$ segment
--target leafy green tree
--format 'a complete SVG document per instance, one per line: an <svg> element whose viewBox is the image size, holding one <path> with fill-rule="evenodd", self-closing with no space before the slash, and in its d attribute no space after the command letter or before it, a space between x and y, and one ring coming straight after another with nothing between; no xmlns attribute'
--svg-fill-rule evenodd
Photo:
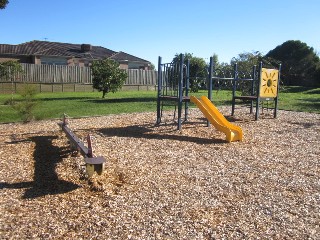
<svg viewBox="0 0 320 240"><path fill-rule="evenodd" d="M150 70L155 70L155 66L152 62L150 65Z"/></svg>
<svg viewBox="0 0 320 240"><path fill-rule="evenodd" d="M232 78L233 76L233 68L231 64L223 62L219 62L218 55L214 53L212 56L213 60L213 72L214 76L218 76L222 78ZM228 80L219 80L215 79L214 81L213 79L213 89L221 90L222 89L228 89L228 90L232 89L232 82ZM208 70L210 66L208 64Z"/></svg>
<svg viewBox="0 0 320 240"><path fill-rule="evenodd" d="M282 66L281 75L283 80L286 85L313 86L320 86L320 61L319 57L312 47L310 47L305 43L298 40L289 40L278 46L274 49L270 51L266 54L267 57L271 57L278 60L282 62Z"/></svg>
<svg viewBox="0 0 320 240"><path fill-rule="evenodd" d="M253 69L254 65L258 71L258 67L261 62L263 63L263 67L272 68L276 68L278 67L280 62L270 57L264 56L261 52L257 51L253 51L251 52L244 52L239 54L238 57L234 57L230 62L230 66L226 66L223 68L231 70L232 74L234 71L234 64L237 63L238 75L239 78L243 78L246 79L251 78L253 77L252 72L253 74ZM247 81L239 81L237 87L237 89L241 91L243 96L244 95L250 95L251 93L251 82ZM258 86L255 86L256 90Z"/></svg>
<svg viewBox="0 0 320 240"><path fill-rule="evenodd" d="M15 90L14 87L14 81L18 78L21 73L23 73L23 69L20 63L16 61L10 60L11 61L7 61L0 63L0 79L4 79L6 81L11 81L11 89L12 93L11 102L13 102L13 95Z"/></svg>
<svg viewBox="0 0 320 240"><path fill-rule="evenodd" d="M219 69L221 66L220 62L219 64L219 59L217 54L214 53L212 56L213 60L213 66L215 69Z"/></svg>
<svg viewBox="0 0 320 240"><path fill-rule="evenodd" d="M234 57L231 59L231 63L232 67L236 62L238 66L238 71L243 73L246 74L251 73L254 65L258 66L263 56L259 51L254 51L252 52L244 52L239 54L238 57Z"/></svg>
<svg viewBox="0 0 320 240"><path fill-rule="evenodd" d="M184 63L187 64L188 59L190 62L189 76L190 78L190 88L192 92L197 92L201 87L205 86L207 77L207 64L203 58L194 57L193 54L189 53L185 53L184 56ZM173 60L173 62L178 62L179 60L180 54L176 54Z"/></svg>
<svg viewBox="0 0 320 240"><path fill-rule="evenodd" d="M6 80L7 81L14 81L18 74L23 72L23 71L22 67L20 63L16 61L10 60L11 61L7 61L0 63L0 78L2 78Z"/></svg>
<svg viewBox="0 0 320 240"><path fill-rule="evenodd" d="M0 9L4 9L9 2L8 0L0 0Z"/></svg>
<svg viewBox="0 0 320 240"><path fill-rule="evenodd" d="M93 88L94 88L103 93L102 98L105 98L105 95L109 92L113 92L113 93L119 90L123 85L127 77L127 74L125 70L119 68L119 63L118 63L113 60L109 59L106 59L102 60L97 60L92 63L91 67L93 79Z"/></svg>
<svg viewBox="0 0 320 240"><path fill-rule="evenodd" d="M246 52L240 53L237 57L233 57L230 62L230 65L225 65L223 70L224 72L228 72L227 77L233 77L234 75L234 65L237 64L238 73L238 77L241 78L252 78L253 66L258 66L262 58L262 54L258 51L253 51L251 52ZM251 82L247 81L240 81L238 82L237 83L237 90L241 91L242 96L243 95L250 95L251 93ZM229 81L225 83L228 88L231 89L232 87L232 83L233 82Z"/></svg>

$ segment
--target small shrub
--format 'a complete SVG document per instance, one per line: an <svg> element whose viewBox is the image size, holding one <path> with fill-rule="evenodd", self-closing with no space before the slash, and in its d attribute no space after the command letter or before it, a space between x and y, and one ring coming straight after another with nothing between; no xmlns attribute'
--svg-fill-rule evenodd
<svg viewBox="0 0 320 240"><path fill-rule="evenodd" d="M20 101L10 102L13 107L19 114L23 122L28 122L34 119L33 112L34 109L36 105L35 99L35 95L37 94L36 88L33 86L26 84L25 84L23 88L19 91L19 95L21 96L21 100Z"/></svg>

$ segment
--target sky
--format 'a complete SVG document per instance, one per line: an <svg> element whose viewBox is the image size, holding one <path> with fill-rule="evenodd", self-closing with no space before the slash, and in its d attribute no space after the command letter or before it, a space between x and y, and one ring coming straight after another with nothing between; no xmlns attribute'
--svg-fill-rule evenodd
<svg viewBox="0 0 320 240"><path fill-rule="evenodd" d="M265 54L288 40L299 40L314 48L316 52L320 54L320 0L192 0L46 0L9 0L7 7L0 11L0 44L18 44L34 40L81 44L86 43L107 48L116 51L121 51L149 61L157 67L158 57L162 56L162 62L170 62L177 53L192 53L194 57L201 57L207 62L214 53L218 55L219 62L229 62L233 57L237 57L240 53L258 51Z"/></svg>

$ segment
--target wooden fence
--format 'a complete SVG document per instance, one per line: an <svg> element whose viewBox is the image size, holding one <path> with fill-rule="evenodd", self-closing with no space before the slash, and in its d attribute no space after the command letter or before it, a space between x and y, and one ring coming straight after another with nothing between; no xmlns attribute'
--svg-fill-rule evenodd
<svg viewBox="0 0 320 240"><path fill-rule="evenodd" d="M92 76L90 67L69 66L49 65L21 64L23 69L23 73L12 76L8 79L0 78L0 93L4 93L18 90L20 85L24 83L29 83L36 84L39 88L39 92L56 91L93 91L92 86ZM157 71L151 70L146 70L126 69L128 77L125 82L123 88L125 90L155 90L157 83Z"/></svg>

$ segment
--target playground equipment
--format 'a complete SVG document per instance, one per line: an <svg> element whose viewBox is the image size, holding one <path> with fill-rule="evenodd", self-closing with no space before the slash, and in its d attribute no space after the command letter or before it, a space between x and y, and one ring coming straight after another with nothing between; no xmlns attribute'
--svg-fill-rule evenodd
<svg viewBox="0 0 320 240"><path fill-rule="evenodd" d="M214 127L218 130L222 132L226 135L226 139L228 142L237 141L242 141L243 135L242 129L240 127L230 123L219 111L214 105L207 97L203 96L199 99L194 96L190 97L191 102L195 103L204 115Z"/></svg>
<svg viewBox="0 0 320 240"><path fill-rule="evenodd" d="M254 101L256 110L255 115L255 120L258 120L259 116L259 107L261 104L263 108L263 102L266 101L269 103L269 101L274 101L274 118L277 118L279 82L280 82L281 63L277 69L273 69L263 68L262 61L259 65L258 69L254 65L251 73L245 73L238 70L238 66L239 65L235 64L232 72L225 72L218 69L214 69L213 63L213 59L211 56L210 60L209 77L209 99L211 100L212 94L210 89L212 89L216 82L231 81L232 83L232 109L231 114L233 117L235 110L236 100L249 101L250 103L250 114L253 110ZM250 89L247 89L250 95L237 95L237 87L240 83L250 82Z"/></svg>
<svg viewBox="0 0 320 240"><path fill-rule="evenodd" d="M98 176L102 174L104 169L104 165L106 161L104 157L100 156L96 157L95 155L94 157L93 151L91 137L88 133L87 138L87 143L88 147L87 148L84 144L74 133L67 125L67 121L66 116L65 114L63 117L62 123L58 123L58 124L62 129L65 133L70 142L70 146L71 150L75 151L80 152L83 157L84 155L84 159L86 168L86 172L89 178L93 176L94 172L97 172Z"/></svg>
<svg viewBox="0 0 320 240"><path fill-rule="evenodd" d="M180 61L168 63L162 63L162 59L163 58L159 57L158 64L158 85L157 108L157 119L156 123L160 125L163 112L163 106L167 105L175 107L174 116L175 119L176 107L178 107L178 130L181 130L182 119L182 113L183 103L186 103L184 108L185 112L184 117L186 122L188 115L188 103L190 102L189 91L189 61L184 65L184 55L180 53L179 60Z"/></svg>
<svg viewBox="0 0 320 240"><path fill-rule="evenodd" d="M236 63L232 70L227 73L218 69L214 69L213 57L210 58L210 63L208 71L208 97L203 96L199 99L193 96L189 97L189 62L184 65L184 57L181 53L177 62L163 63L161 57L159 57L158 68L158 86L157 109L157 124L161 123L163 107L167 101L175 106L174 118L178 105L178 130L181 130L182 119L181 121L183 103L185 103L185 122L188 117L188 104L190 101L196 104L208 120L207 125L213 124L218 130L226 134L226 139L228 142L237 141L242 141L243 137L243 133L240 127L230 123L211 102L212 98L212 91L216 82L226 81L232 83L232 110L231 114L233 117L235 110L236 100L250 101L250 113L252 113L254 102L256 107L255 120L259 118L259 106L265 101L274 101L274 119L277 115L279 86L281 65L276 69L263 68L261 61L258 69L254 65L251 73L244 73L238 70L238 66ZM243 95L237 95L237 87L241 82L250 83L251 88L250 92L247 96Z"/></svg>

